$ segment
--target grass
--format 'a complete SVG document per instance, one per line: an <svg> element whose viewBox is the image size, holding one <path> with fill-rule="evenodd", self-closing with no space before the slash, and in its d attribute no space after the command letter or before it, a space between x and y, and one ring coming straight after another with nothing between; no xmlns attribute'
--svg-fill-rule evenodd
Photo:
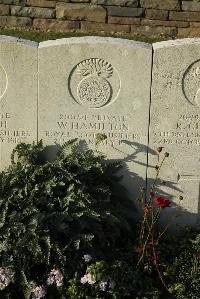
<svg viewBox="0 0 200 299"><path fill-rule="evenodd" d="M73 32L61 33L47 32L43 32L31 30L29 31L25 29L2 29L1 27L0 31L0 35L14 36L19 38L26 39L34 41L39 42L47 40L51 40L63 38L77 37L84 36L99 36L108 37L106 36L117 38L122 38L131 40L135 40L152 44L152 43L170 39L168 36L168 38L164 37L152 37L138 36L134 36L118 34L110 34L90 33Z"/></svg>

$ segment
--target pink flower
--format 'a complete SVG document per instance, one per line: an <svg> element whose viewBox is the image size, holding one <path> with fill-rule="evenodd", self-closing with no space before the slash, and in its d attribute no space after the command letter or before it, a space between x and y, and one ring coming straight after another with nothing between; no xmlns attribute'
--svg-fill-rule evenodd
<svg viewBox="0 0 200 299"><path fill-rule="evenodd" d="M52 269L49 275L48 276L47 281L47 285L51 285L55 283L58 286L56 287L61 287L63 284L63 276L59 270L57 269Z"/></svg>
<svg viewBox="0 0 200 299"><path fill-rule="evenodd" d="M92 285L97 281L93 280L91 273L90 275L90 273L86 273L81 279L80 281L82 284L86 284L87 283L91 285Z"/></svg>
<svg viewBox="0 0 200 299"><path fill-rule="evenodd" d="M167 199L163 196L161 196L156 198L155 198L153 202L153 204L159 206L161 208L169 207L171 203L171 201Z"/></svg>
<svg viewBox="0 0 200 299"><path fill-rule="evenodd" d="M92 260L92 256L87 254L83 256L84 261L87 263L91 261Z"/></svg>
<svg viewBox="0 0 200 299"><path fill-rule="evenodd" d="M35 299L39 299L43 298L46 294L46 290L45 290L44 286L38 286L34 283L31 282L32 290L31 289L32 294L32 298Z"/></svg>

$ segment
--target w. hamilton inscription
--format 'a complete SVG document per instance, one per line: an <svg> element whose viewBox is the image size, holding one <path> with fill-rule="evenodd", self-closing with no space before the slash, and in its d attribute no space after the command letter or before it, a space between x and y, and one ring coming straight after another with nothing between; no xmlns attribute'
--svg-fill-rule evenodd
<svg viewBox="0 0 200 299"><path fill-rule="evenodd" d="M133 141L140 138L140 136L134 132L130 131L130 125L131 115L113 115L105 114L101 115L77 114L60 114L58 120L55 124L55 130L51 130L45 131L45 136L48 138L53 138L55 143L60 143L65 142L67 138L74 138L74 137L86 140L90 144L95 144L96 133L102 133L106 134L107 138L103 143L105 145L112 145L110 146L119 145L125 145L124 141Z"/></svg>

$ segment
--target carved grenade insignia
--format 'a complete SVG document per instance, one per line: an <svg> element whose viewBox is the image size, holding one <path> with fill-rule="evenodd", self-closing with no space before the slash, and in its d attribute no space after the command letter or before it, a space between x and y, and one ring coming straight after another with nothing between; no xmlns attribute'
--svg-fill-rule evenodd
<svg viewBox="0 0 200 299"><path fill-rule="evenodd" d="M111 100L112 94L112 87L107 79L113 76L113 68L111 64L104 60L99 58L92 58L83 61L77 65L77 72L82 78L78 85L77 90L77 95L79 100L83 105L88 106L94 108L98 108L103 106L107 104Z"/></svg>
<svg viewBox="0 0 200 299"><path fill-rule="evenodd" d="M2 68L4 67L0 65L0 99L3 98L3 97L6 92L8 84L8 79L7 74L4 68Z"/></svg>

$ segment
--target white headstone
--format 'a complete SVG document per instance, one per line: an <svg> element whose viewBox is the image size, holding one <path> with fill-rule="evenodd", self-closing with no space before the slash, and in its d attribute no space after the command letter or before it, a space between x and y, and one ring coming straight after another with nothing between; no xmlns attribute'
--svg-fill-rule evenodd
<svg viewBox="0 0 200 299"><path fill-rule="evenodd" d="M125 161L124 171L124 183L128 189L130 196L134 199L139 188L144 182L146 175L149 111L152 56L152 46L142 43L119 39L96 37L82 37L43 42L39 46L39 108L38 125L39 139L43 139L46 144L62 143L75 137L86 141L89 146L94 148L96 133L105 133L107 138L98 149L106 154L108 158Z"/></svg>
<svg viewBox="0 0 200 299"><path fill-rule="evenodd" d="M176 223L181 225L190 224L194 225L199 221L200 185L200 106L200 39L187 39L183 40L169 41L154 44L154 48L151 109L150 128L150 148L154 150L159 146L164 147L163 152L169 152L170 155L161 172L161 178L168 183L164 186L159 186L160 193L166 195L167 198L171 198L177 206L182 208L181 216L177 218ZM157 165L157 156L149 154L149 184L154 175L151 166ZM169 208L167 213L169 218L174 214L175 210ZM183 196L183 201L179 201L179 196Z"/></svg>
<svg viewBox="0 0 200 299"><path fill-rule="evenodd" d="M12 37L0 36L0 170L5 169L10 163L10 157L12 150L18 143L22 142L29 143L37 140L37 59L37 50L38 44L34 42L22 40Z"/></svg>

